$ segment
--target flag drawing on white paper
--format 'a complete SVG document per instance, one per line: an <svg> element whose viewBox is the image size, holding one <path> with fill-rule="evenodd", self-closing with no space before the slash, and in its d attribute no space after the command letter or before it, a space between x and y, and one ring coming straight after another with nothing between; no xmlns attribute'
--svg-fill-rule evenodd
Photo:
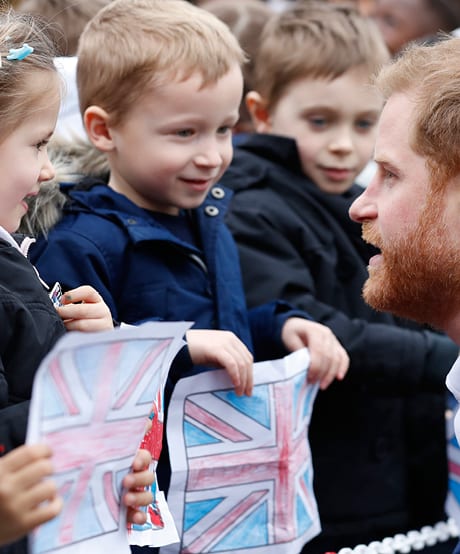
<svg viewBox="0 0 460 554"><path fill-rule="evenodd" d="M147 418L152 411L161 412L162 405L157 405L162 393L168 369L173 358L182 344L182 336L189 325L154 322L138 326L91 334L71 333L65 335L43 361L36 375L31 404L27 443L42 442L49 444L53 451L54 478L65 504L60 515L42 526L31 536L31 553L38 554L54 552L85 553L108 547L112 554L130 553L126 524L126 510L121 504L122 480L128 471L144 434ZM175 528L169 534L176 540Z"/></svg>
<svg viewBox="0 0 460 554"><path fill-rule="evenodd" d="M307 349L302 349L281 360L254 364L254 391L251 397L236 397L226 373L222 371L207 372L179 381L171 401L167 426L167 436L171 454L172 476L168 502L181 537L180 544L161 548L162 553L236 553L269 554L298 553L301 546L320 531L319 517L312 487L312 465L307 433L317 386L306 383L309 355Z"/></svg>

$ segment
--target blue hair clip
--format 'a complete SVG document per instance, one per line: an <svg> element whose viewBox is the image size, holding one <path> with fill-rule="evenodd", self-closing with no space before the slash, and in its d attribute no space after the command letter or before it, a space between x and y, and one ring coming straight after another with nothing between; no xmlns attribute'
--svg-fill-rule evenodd
<svg viewBox="0 0 460 554"><path fill-rule="evenodd" d="M18 48L10 48L9 50L9 54L6 56L7 60L22 60L25 58L34 51L34 48L30 46L26 43L24 43L22 47Z"/></svg>

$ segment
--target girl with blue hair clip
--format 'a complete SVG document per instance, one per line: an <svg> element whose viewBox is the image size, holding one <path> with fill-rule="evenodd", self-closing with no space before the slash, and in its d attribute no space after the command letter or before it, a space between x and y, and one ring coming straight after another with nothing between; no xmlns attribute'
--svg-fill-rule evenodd
<svg viewBox="0 0 460 554"><path fill-rule="evenodd" d="M24 442L33 378L41 361L67 329L93 331L113 327L110 311L97 292L90 287L80 287L63 296L63 307L55 308L44 285L13 234L18 228L21 219L28 210L28 199L37 194L41 183L53 177L54 171L47 154L47 145L55 127L61 96L61 82L54 65L54 50L53 45L38 20L9 11L0 14L0 168L0 322L2 331L0 337L0 454L5 454L0 460L0 544L10 543L59 513L62 502L52 481L42 479L52 473L52 454L46 445L22 446ZM126 475L123 484L128 490L123 499L128 508L128 521L141 524L146 516L136 507L151 502L151 494L143 489L153 481L152 473L145 470L151 458L147 450L138 450L131 473ZM27 554L27 540L23 539L0 548L2 554Z"/></svg>

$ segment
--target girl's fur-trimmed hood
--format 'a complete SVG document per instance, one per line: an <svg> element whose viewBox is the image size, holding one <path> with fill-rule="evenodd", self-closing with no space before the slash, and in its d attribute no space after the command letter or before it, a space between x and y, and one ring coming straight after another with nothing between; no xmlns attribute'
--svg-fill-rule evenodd
<svg viewBox="0 0 460 554"><path fill-rule="evenodd" d="M55 170L55 176L52 180L41 183L39 194L29 199L29 210L23 218L18 232L34 236L45 234L60 220L67 198L60 190L60 183L77 183L84 177L104 178L109 172L109 166L105 154L99 151L90 143L86 140L77 138L71 141L66 141L60 138L53 138L48 147L48 153Z"/></svg>

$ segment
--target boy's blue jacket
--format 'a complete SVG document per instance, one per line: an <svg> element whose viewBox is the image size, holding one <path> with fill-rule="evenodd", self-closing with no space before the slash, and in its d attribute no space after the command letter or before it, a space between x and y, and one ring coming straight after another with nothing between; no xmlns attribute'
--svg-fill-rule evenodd
<svg viewBox="0 0 460 554"><path fill-rule="evenodd" d="M232 193L220 187L213 187L203 205L193 211L199 230L202 251L180 240L157 221L152 213L139 207L100 181L88 180L79 186L64 184L62 188L70 200L64 208L63 219L49 232L47 239L40 238L30 251L31 258L45 280L60 281L64 291L82 284L92 285L103 297L116 321L135 324L154 319L195 321L194 328L231 330L254 352L256 359L270 359L287 354L280 340L282 326L288 317L296 315L308 317L306 313L283 302L271 302L253 310L247 311L242 285L238 255L233 239L223 220Z"/></svg>
<svg viewBox="0 0 460 554"><path fill-rule="evenodd" d="M283 302L271 302L248 312L246 306L237 251L234 241L224 222L224 216L231 194L220 187L214 187L203 204L190 215L196 219L201 250L180 240L167 229L156 221L153 214L137 206L126 197L114 191L101 181L88 180L79 188L69 184L62 187L70 200L64 207L63 217L55 227L30 250L30 255L45 280L60 281L64 291L83 284L91 285L102 295L116 321L137 324L153 319L171 321L194 321L197 329L216 329L233 331L254 354L256 360L273 359L288 354L281 341L281 329L287 318L293 316L309 317L306 313ZM187 349L183 348L172 364L165 387L165 409L177 379L210 369L193 365ZM157 473L161 489L167 491L170 477L168 448L164 440Z"/></svg>

